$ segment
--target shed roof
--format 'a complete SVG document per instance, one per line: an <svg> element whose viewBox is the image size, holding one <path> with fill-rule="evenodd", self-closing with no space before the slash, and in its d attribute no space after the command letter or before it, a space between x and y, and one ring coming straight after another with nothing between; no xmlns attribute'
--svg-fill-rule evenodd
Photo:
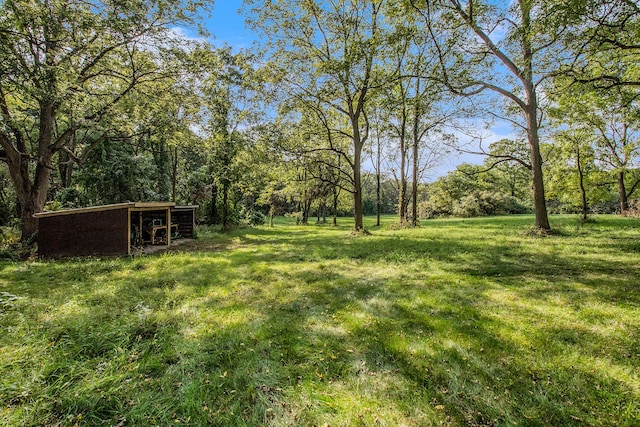
<svg viewBox="0 0 640 427"><path fill-rule="evenodd" d="M127 208L132 209L167 209L175 206L175 202L127 202L123 203L106 205L82 208L78 208L37 213L33 216L37 218L49 217L53 216L78 214L82 213L104 211Z"/></svg>

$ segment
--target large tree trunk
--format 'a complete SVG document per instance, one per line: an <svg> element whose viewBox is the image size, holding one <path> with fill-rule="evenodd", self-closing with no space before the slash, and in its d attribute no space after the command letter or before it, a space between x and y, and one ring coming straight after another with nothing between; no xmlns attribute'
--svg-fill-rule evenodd
<svg viewBox="0 0 640 427"><path fill-rule="evenodd" d="M227 230L229 227L229 205L228 196L229 188L230 184L227 179L222 179L222 195L223 199L222 204L222 226L223 230Z"/></svg>
<svg viewBox="0 0 640 427"><path fill-rule="evenodd" d="M418 221L417 207L418 189L419 161L419 148L420 138L419 125L421 113L419 96L421 89L421 81L418 77L416 80L416 97L414 105L412 129L413 143L412 152L413 156L412 185L412 226L416 228Z"/></svg>
<svg viewBox="0 0 640 427"><path fill-rule="evenodd" d="M403 104L400 127L400 175L398 203L398 211L400 223L404 224L406 222L407 214L406 206L407 208L407 182L405 170L406 166L406 127L407 117L406 108Z"/></svg>
<svg viewBox="0 0 640 427"><path fill-rule="evenodd" d="M418 183L418 168L419 145L417 127L417 116L414 125L414 132L413 155L413 164L412 191L412 216L411 223L413 227L416 227L418 219L417 212Z"/></svg>
<svg viewBox="0 0 640 427"><path fill-rule="evenodd" d="M19 154L8 161L10 173L17 195L18 200L20 207L21 229L21 242L31 242L38 232L37 221L34 215L42 211L46 202L46 197L49 186L51 155L41 157L41 162L36 167L35 179L32 183L30 179L29 166L29 159L25 156ZM16 158L19 164L15 165Z"/></svg>
<svg viewBox="0 0 640 427"><path fill-rule="evenodd" d="M617 176L619 196L620 198L620 204L621 214L624 214L628 209L628 202L625 184L624 179L624 171L619 171Z"/></svg>
<svg viewBox="0 0 640 427"><path fill-rule="evenodd" d="M361 175L361 151L362 147L360 143L359 132L358 130L356 140L356 135L354 135L354 151L353 174L353 178L354 216L354 230L356 233L364 231L363 220L362 190Z"/></svg>
<svg viewBox="0 0 640 427"><path fill-rule="evenodd" d="M582 216L583 220L586 220L588 215L588 205L585 186L584 185L584 174L582 168L582 161L579 146L576 146L576 158L577 168L579 180L579 187L581 195L582 209Z"/></svg>
<svg viewBox="0 0 640 427"><path fill-rule="evenodd" d="M20 201L22 226L21 229L21 242L31 242L38 232L38 225L37 220L34 215L43 211L46 200L47 187L46 186L37 190L35 189L24 197L19 197Z"/></svg>
<svg viewBox="0 0 640 427"><path fill-rule="evenodd" d="M530 111L527 111L528 131L528 136L530 152L533 196L535 219L535 226L537 230L544 231L549 231L550 229L546 206L544 185L542 167L542 159L540 153L537 119L536 108L530 105Z"/></svg>
<svg viewBox="0 0 640 427"><path fill-rule="evenodd" d="M538 106L536 89L533 81L533 54L530 37L531 25L531 4L527 2L520 2L520 6L522 13L522 24L524 29L522 41L524 65L524 71L522 79L527 102L523 109L527 122L527 133L530 152L532 184L535 219L535 226L537 230L545 232L551 230L547 214L542 166L542 160L540 152L538 120L537 114Z"/></svg>
<svg viewBox="0 0 640 427"><path fill-rule="evenodd" d="M274 227L274 218L276 211L276 210L273 204L270 206L269 215L269 227L272 228Z"/></svg>
<svg viewBox="0 0 640 427"><path fill-rule="evenodd" d="M326 224L327 222L326 215L327 217L327 206L326 201L323 200L321 204L322 214L322 224Z"/></svg>
<svg viewBox="0 0 640 427"><path fill-rule="evenodd" d="M337 222L338 204L338 199L339 197L338 188L336 184L333 188L333 203L332 222L333 226L337 226Z"/></svg>
<svg viewBox="0 0 640 427"><path fill-rule="evenodd" d="M302 216L300 219L300 223L304 225L308 224L309 213L311 204L311 200L312 198L309 193L310 193L309 189L307 188L308 184L307 177L307 171L305 168L303 171L302 180L304 187L302 198L300 205L300 209Z"/></svg>
<svg viewBox="0 0 640 427"><path fill-rule="evenodd" d="M36 203L32 196L33 186L29 178L28 158L18 153L15 155L8 155L6 160L11 178L13 182L16 193L21 224L21 242L31 241L37 232L37 221L33 215L43 209L45 203ZM43 189L45 194L47 189Z"/></svg>
<svg viewBox="0 0 640 427"><path fill-rule="evenodd" d="M341 157L339 153L337 156L337 163L338 167L336 173L334 177L334 181L332 185L332 216L332 222L333 226L337 226L338 204L340 189L338 183L340 179L340 171Z"/></svg>
<svg viewBox="0 0 640 427"><path fill-rule="evenodd" d="M363 221L362 191L361 186L361 178L360 163L354 163L353 172L354 170L354 194L353 192L354 200L354 232L360 232L364 230Z"/></svg>
<svg viewBox="0 0 640 427"><path fill-rule="evenodd" d="M530 152L532 186L536 229L540 231L550 231L550 227L546 207L544 185L542 169L542 159L540 154L538 120L537 114L538 104L533 69L534 51L532 47L532 38L536 34L531 22L533 2L526 0L519 0L517 4L520 11L521 26L511 22L519 28L520 45L522 57L515 60L497 46L485 31L481 28L472 12L474 8L469 8L469 12L463 7L463 3L456 0L449 0L449 4L483 42L488 49L493 53L522 84L527 99L522 99L518 96L517 91L511 91L496 85L491 81L482 82L484 87L495 91L502 96L518 105L525 117L527 124L527 135ZM515 63L522 63L521 68ZM471 6L476 3L469 3Z"/></svg>
<svg viewBox="0 0 640 427"><path fill-rule="evenodd" d="M380 226L381 214L382 207L381 194L381 147L380 138L378 132L377 143L376 171L376 226Z"/></svg>
<svg viewBox="0 0 640 427"><path fill-rule="evenodd" d="M7 151L7 163L20 206L21 228L21 242L31 242L37 234L38 224L34 215L42 211L45 204L50 182L52 159L51 142L53 138L54 108L48 104L41 105L38 144L38 160L32 182L29 167L30 158L26 155L14 149ZM22 151L26 151L26 147L21 147Z"/></svg>
<svg viewBox="0 0 640 427"><path fill-rule="evenodd" d="M376 226L380 226L381 214L382 205L381 200L381 176L379 170L376 174Z"/></svg>
<svg viewBox="0 0 640 427"><path fill-rule="evenodd" d="M21 240L26 241L31 239L37 231L37 223L33 216L36 212L35 206L31 199L32 186L29 175L29 161L27 156L15 150L7 150L6 155L6 161L11 178L13 182L16 193L21 221Z"/></svg>
<svg viewBox="0 0 640 427"><path fill-rule="evenodd" d="M38 231L37 225L37 221L33 215L38 212L38 210L30 196L30 192L25 194L18 194L20 208L21 230L21 241L26 242L31 241Z"/></svg>
<svg viewBox="0 0 640 427"><path fill-rule="evenodd" d="M178 168L178 149L179 148L175 147L173 153L172 165L171 182L171 199L174 203L176 200L176 195Z"/></svg>
<svg viewBox="0 0 640 427"><path fill-rule="evenodd" d="M309 195L307 191L305 191L304 200L302 204L302 216L301 223L304 225L308 225L312 199Z"/></svg>
<svg viewBox="0 0 640 427"><path fill-rule="evenodd" d="M61 150L58 154L58 170L60 177L60 186L63 188L69 188L71 185L73 173L74 165L75 164L69 153L65 150ZM74 149L71 146L70 149Z"/></svg>
<svg viewBox="0 0 640 427"><path fill-rule="evenodd" d="M218 187L214 181L211 186L211 201L210 212L209 223L213 225L218 224L218 210L217 206L218 192Z"/></svg>

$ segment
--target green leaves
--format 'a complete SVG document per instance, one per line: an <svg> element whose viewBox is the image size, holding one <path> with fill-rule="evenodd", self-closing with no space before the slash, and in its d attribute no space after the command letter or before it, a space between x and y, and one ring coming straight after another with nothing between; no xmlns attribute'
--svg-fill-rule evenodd
<svg viewBox="0 0 640 427"><path fill-rule="evenodd" d="M50 183L54 156L65 149L72 154L78 144L91 146L102 134L123 132L112 125L118 121L112 113L130 95L150 84L168 78L161 66L161 53L176 46L176 38L169 37L170 25L194 23L193 11L201 2L184 3L178 0L143 0L111 1L52 0L45 2L30 0L7 0L0 3L0 146L4 153L22 210L23 239L27 240L37 231L33 214L43 209ZM83 135L93 137L83 141L79 140Z"/></svg>

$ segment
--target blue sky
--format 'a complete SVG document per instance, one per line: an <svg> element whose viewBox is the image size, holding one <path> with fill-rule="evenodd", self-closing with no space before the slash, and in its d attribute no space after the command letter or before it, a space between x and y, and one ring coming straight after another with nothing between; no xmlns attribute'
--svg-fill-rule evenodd
<svg viewBox="0 0 640 427"><path fill-rule="evenodd" d="M227 44L236 48L249 48L254 38L250 31L245 29L243 17L238 12L242 5L242 0L219 0L214 3L212 17L206 20L206 25L209 31L212 35L212 43L218 45Z"/></svg>

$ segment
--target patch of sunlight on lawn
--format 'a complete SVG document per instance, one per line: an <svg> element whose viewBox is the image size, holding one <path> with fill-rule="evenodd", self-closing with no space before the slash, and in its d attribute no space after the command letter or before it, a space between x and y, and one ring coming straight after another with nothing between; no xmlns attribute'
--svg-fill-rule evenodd
<svg viewBox="0 0 640 427"><path fill-rule="evenodd" d="M606 351L604 351L598 356L588 356L579 351L571 351L553 359L549 367L560 366L573 371L579 371L588 376L593 376L600 379L605 379L609 382L614 382L623 384L636 394L640 392L640 370L637 366L625 365L619 364L607 357ZM593 384L596 389L601 388L597 384Z"/></svg>
<svg viewBox="0 0 640 427"><path fill-rule="evenodd" d="M372 236L349 236L350 220L337 228L323 225L296 226L278 222L277 227L240 228L225 234L206 228L200 239L169 252L134 258L82 259L0 264L0 289L20 298L0 311L0 399L7 409L0 413L0 425L271 425L393 426L464 425L608 425L637 426L640 419L640 371L638 299L637 221L611 217L599 218L597 226L577 228L572 217L551 218L564 232L558 236L540 237L527 234L532 217L521 217L426 221L417 229L374 228Z"/></svg>
<svg viewBox="0 0 640 427"><path fill-rule="evenodd" d="M436 419L444 420L444 412L430 406L421 404L413 406L397 402L404 402L406 398L419 400L423 397L413 391L413 385L398 373L388 370L380 370L368 366L364 360L356 360L351 367L353 374L347 379L326 379L318 371L315 382L304 383L290 390L284 390L285 402L277 406L273 413L272 425L368 425L391 426L411 426L431 423Z"/></svg>

